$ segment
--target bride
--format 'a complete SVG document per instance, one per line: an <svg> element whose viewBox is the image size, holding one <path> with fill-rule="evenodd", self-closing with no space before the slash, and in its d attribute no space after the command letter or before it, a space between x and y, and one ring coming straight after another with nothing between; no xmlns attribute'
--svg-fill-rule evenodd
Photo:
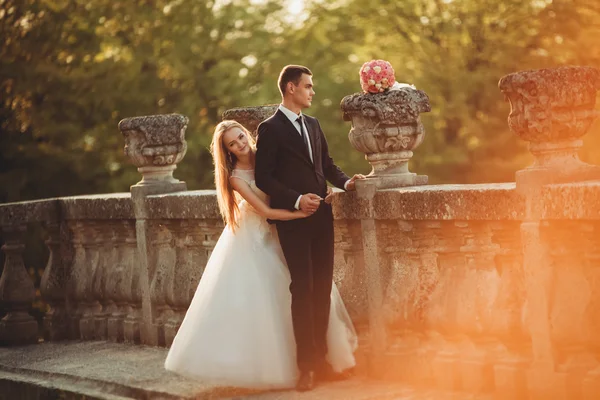
<svg viewBox="0 0 600 400"><path fill-rule="evenodd" d="M226 226L215 246L185 317L166 358L165 369L185 375L201 378L223 386L269 389L294 387L297 379L296 351L291 312L290 275L274 228L265 219L286 220L308 217L307 213L269 208L267 196L254 184L255 143L248 131L236 121L223 121L216 126L211 146L215 167L215 180L218 204ZM354 354L357 344L356 333L337 289L334 283L331 294L331 307L327 336L328 353L326 358L336 373L355 366Z"/></svg>

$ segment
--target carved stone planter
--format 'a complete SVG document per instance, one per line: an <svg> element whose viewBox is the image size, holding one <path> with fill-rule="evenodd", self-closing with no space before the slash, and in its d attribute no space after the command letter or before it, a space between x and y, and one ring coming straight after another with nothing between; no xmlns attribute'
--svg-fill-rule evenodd
<svg viewBox="0 0 600 400"><path fill-rule="evenodd" d="M510 129L524 140L530 142L529 149L535 158L535 163L528 169L550 169L563 174L569 170L580 170L589 166L579 160L577 153L582 144L581 140L600 113L595 109L596 94L600 87L600 71L591 67L577 67L573 66L517 72L507 75L500 79L498 86L510 103L511 111L508 120Z"/></svg>
<svg viewBox="0 0 600 400"><path fill-rule="evenodd" d="M367 178L375 180L377 189L381 189L426 184L428 180L427 176L414 174L408 170L408 162L413 155L413 150L420 145L424 138L425 132L420 119L420 113L431 111L429 99L425 92L411 88L406 87L396 90L391 90L377 94L364 94L360 93L347 96L342 99L341 106L344 120L352 122L352 127L349 133L349 140L353 147L364 154L372 167L372 171Z"/></svg>
<svg viewBox="0 0 600 400"><path fill-rule="evenodd" d="M234 120L238 122L251 132L254 137L256 137L258 125L263 121L273 115L277 111L278 105L265 105L263 106L234 108L225 111L222 116L222 120Z"/></svg>
<svg viewBox="0 0 600 400"><path fill-rule="evenodd" d="M189 120L185 116L177 114L145 116L122 119L118 125L126 141L124 151L143 176L142 180L136 185L140 186L170 184L168 185L183 183L173 177L173 172L176 168L176 164L182 160L187 150L187 144L185 140L185 132Z"/></svg>

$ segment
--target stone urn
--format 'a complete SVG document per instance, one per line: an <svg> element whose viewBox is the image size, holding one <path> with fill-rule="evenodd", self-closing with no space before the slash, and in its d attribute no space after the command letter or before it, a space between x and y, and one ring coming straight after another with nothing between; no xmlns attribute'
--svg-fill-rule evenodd
<svg viewBox="0 0 600 400"><path fill-rule="evenodd" d="M549 69L532 70L513 73L501 78L498 85L505 97L510 103L511 109L508 120L510 130L529 143L529 149L536 161L528 169L552 170L561 173L592 167L579 160L577 152L582 145L582 138L600 113L595 108L596 94L600 87L600 70L590 67L567 66Z"/></svg>
<svg viewBox="0 0 600 400"><path fill-rule="evenodd" d="M258 125L263 121L273 115L277 111L278 105L263 105L265 106L245 107L235 108L227 110L223 113L222 118L224 120L234 120L238 122L251 132L254 138L256 138Z"/></svg>
<svg viewBox="0 0 600 400"><path fill-rule="evenodd" d="M176 164L182 160L187 150L187 144L185 140L185 132L189 119L181 114L167 114L163 115L142 116L123 119L119 122L118 126L125 139L124 152L142 175L142 180L135 186L162 185L170 185L183 183L173 177L173 172L176 168Z"/></svg>
<svg viewBox="0 0 600 400"><path fill-rule="evenodd" d="M344 97L341 102L344 120L352 122L352 127L349 133L349 140L353 147L363 153L373 169L367 178L375 181L377 189L383 189L426 184L428 179L426 175L418 175L409 171L408 163L413 155L413 150L419 146L424 139L425 133L419 114L432 111L426 92L408 87L397 89L375 94L365 93L358 93Z"/></svg>

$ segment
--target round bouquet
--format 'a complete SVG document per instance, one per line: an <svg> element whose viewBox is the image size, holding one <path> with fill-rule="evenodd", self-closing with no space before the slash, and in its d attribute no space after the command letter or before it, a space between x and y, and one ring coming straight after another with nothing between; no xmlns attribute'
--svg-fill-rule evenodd
<svg viewBox="0 0 600 400"><path fill-rule="evenodd" d="M388 61L382 60L372 60L363 64L359 72L362 90L366 93L380 93L392 87L395 82L394 70L392 66Z"/></svg>

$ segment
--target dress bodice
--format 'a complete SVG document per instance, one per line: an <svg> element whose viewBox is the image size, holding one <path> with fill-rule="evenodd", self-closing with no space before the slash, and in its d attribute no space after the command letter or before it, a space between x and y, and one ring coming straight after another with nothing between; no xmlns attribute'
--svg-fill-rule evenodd
<svg viewBox="0 0 600 400"><path fill-rule="evenodd" d="M246 182L257 196L262 200L268 204L268 196L261 190L256 186L255 179L254 170L233 169L232 173L232 177L240 178Z"/></svg>

